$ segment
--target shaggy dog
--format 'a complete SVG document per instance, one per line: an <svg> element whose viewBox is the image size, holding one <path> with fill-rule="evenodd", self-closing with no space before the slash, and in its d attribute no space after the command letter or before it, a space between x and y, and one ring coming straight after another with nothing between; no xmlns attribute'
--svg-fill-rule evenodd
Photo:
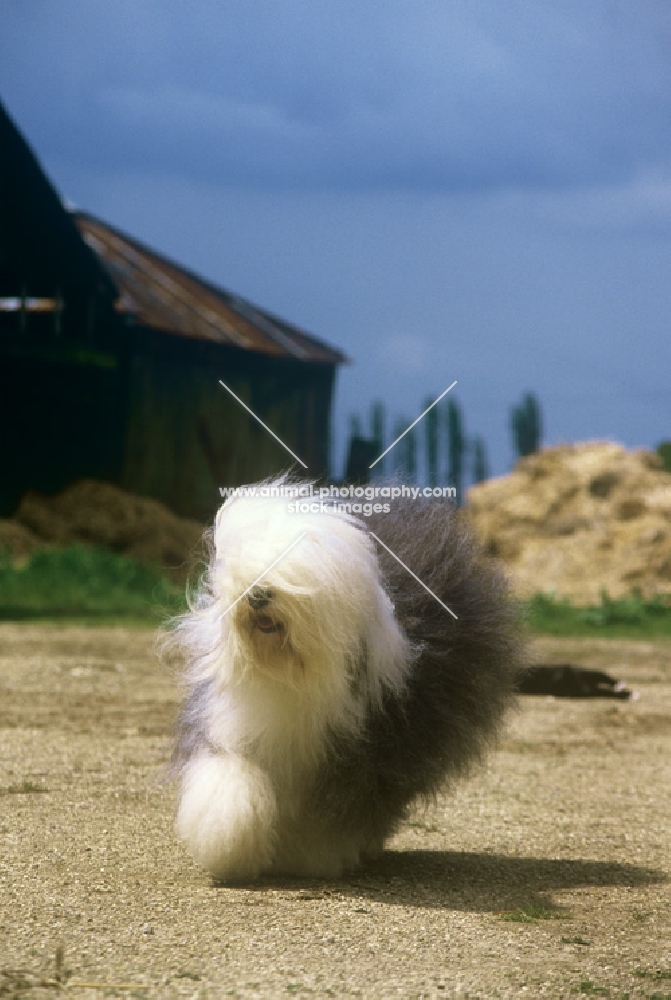
<svg viewBox="0 0 671 1000"><path fill-rule="evenodd" d="M395 502L391 512L360 519L345 512L290 513L288 498L256 495L230 498L217 514L210 564L200 592L168 641L178 646L186 663L187 695L180 714L173 762L181 784L176 828L196 861L220 880L251 879L264 872L333 877L380 851L416 796L432 795L445 781L464 773L494 737L514 690L520 663L517 619L503 579L478 551L458 511L446 502ZM374 532L458 617L457 621L369 533Z"/></svg>

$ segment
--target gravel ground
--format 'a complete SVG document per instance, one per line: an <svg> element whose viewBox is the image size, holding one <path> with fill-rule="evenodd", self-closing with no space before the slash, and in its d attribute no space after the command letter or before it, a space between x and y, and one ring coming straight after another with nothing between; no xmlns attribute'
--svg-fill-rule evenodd
<svg viewBox="0 0 671 1000"><path fill-rule="evenodd" d="M235 889L217 886L194 865L173 836L174 790L160 780L179 697L174 682L156 663L149 630L5 624L0 633L0 997L273 997L300 996L561 998L588 995L671 1000L671 850L669 826L671 815L671 641L537 640L538 659L607 669L641 691L640 701L523 699L499 749L476 776L430 806L416 811L376 865L338 882L276 882Z"/></svg>

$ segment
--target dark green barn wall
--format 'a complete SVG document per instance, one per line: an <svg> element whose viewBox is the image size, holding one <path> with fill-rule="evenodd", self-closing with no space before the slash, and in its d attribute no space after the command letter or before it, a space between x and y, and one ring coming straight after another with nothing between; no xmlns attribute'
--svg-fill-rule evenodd
<svg viewBox="0 0 671 1000"><path fill-rule="evenodd" d="M115 481L120 474L123 442L123 418L121 410L121 374L118 360L112 355L95 352L72 351L49 355L4 353L0 362L0 425L3 429L0 446L0 516L11 516L22 496L29 488L46 493L56 493L78 477Z"/></svg>
<svg viewBox="0 0 671 1000"><path fill-rule="evenodd" d="M328 437L335 367L279 358L118 324L112 336L108 325L103 337L82 335L61 341L18 338L14 330L4 330L0 344L0 516L11 516L27 489L54 494L78 478L89 478L118 483L129 491L160 499L178 514L209 521L220 502L219 488L257 481L289 469L314 479L327 473ZM219 385L220 378L308 465L307 471Z"/></svg>
<svg viewBox="0 0 671 1000"><path fill-rule="evenodd" d="M92 478L115 481L120 473L125 432L123 390L125 380L123 351L116 333L118 324L108 298L91 293L78 295L70 287L63 299L61 313L0 312L0 516L11 516L27 489L54 494L77 478Z"/></svg>
<svg viewBox="0 0 671 1000"><path fill-rule="evenodd" d="M159 498L178 514L209 521L221 501L219 488L253 482L294 467L301 475L317 476L326 472L328 432L333 379L333 366L313 365L146 331L135 331L129 371L127 432L120 484L130 491ZM221 378L309 467L305 471L219 384Z"/></svg>

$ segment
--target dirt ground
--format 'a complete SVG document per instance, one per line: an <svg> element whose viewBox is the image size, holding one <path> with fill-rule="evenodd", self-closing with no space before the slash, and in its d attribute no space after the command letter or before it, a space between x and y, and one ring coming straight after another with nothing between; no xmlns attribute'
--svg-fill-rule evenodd
<svg viewBox="0 0 671 1000"><path fill-rule="evenodd" d="M142 629L1 625L0 631L0 997L276 997L297 996L566 998L580 996L671 998L671 754L671 641L538 640L538 660L605 668L641 692L637 703L524 698L499 749L476 776L410 819L375 866L337 882L278 882L239 888L219 887L193 864L173 835L174 789L160 781L179 695L175 683L155 662L152 633Z"/></svg>

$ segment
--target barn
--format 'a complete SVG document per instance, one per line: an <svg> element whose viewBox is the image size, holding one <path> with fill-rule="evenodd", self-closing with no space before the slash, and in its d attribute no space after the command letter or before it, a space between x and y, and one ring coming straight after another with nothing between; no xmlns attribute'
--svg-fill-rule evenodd
<svg viewBox="0 0 671 1000"><path fill-rule="evenodd" d="M0 514L10 517L27 489L53 494L80 477L114 482L128 491L160 499L179 515L208 520L220 501L219 488L257 480L292 466L312 477L327 472L331 405L337 366L347 360L340 351L252 303L203 279L93 216L67 210L20 132L0 104ZM307 467L306 471L231 394L235 394Z"/></svg>

